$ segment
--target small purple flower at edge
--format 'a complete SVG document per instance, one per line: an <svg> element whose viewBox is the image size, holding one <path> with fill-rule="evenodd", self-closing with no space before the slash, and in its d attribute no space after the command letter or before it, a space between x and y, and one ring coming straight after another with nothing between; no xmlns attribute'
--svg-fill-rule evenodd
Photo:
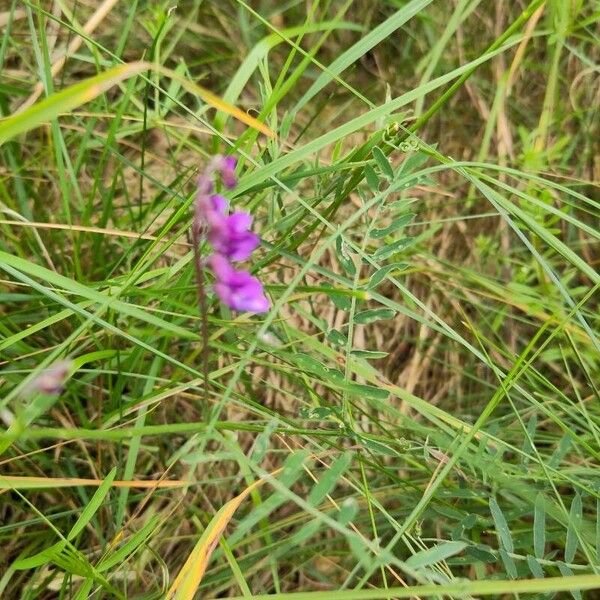
<svg viewBox="0 0 600 600"><path fill-rule="evenodd" d="M264 293L263 287L259 280L246 271L236 271L224 256L217 254L212 256L209 260L217 281L214 286L215 292L222 302L237 311L245 311L257 313L269 311L270 304Z"/></svg>
<svg viewBox="0 0 600 600"><path fill-rule="evenodd" d="M64 389L64 385L72 368L72 361L68 359L58 361L42 371L37 375L26 385L25 392L26 395L37 392L47 395L60 395Z"/></svg>

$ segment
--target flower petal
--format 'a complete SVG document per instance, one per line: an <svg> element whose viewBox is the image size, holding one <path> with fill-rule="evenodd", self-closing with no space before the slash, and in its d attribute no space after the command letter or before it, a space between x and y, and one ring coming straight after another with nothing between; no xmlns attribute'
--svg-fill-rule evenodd
<svg viewBox="0 0 600 600"><path fill-rule="evenodd" d="M215 254L209 258L209 263L217 279L226 284L235 276L235 271L225 257L218 254Z"/></svg>
<svg viewBox="0 0 600 600"><path fill-rule="evenodd" d="M236 211L227 217L228 226L231 231L240 232L248 230L251 227L253 219L251 215L246 212Z"/></svg>
<svg viewBox="0 0 600 600"><path fill-rule="evenodd" d="M210 198L212 209L218 213L225 215L227 211L229 203L226 198L219 194L213 194Z"/></svg>

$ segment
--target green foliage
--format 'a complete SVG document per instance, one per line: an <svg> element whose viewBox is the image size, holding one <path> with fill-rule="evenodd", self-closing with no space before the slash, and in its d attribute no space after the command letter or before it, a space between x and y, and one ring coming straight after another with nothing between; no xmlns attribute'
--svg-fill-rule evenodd
<svg viewBox="0 0 600 600"><path fill-rule="evenodd" d="M0 598L166 598L190 555L197 567L177 597L247 597L304 600L430 597L586 597L600 587L600 418L599 221L597 143L600 132L597 98L598 10L584 2L489 3L473 0L452 3L411 0L270 3L214 2L11 2L0 8L0 525ZM251 269L264 283L273 306L266 315L237 315L218 305L207 274L207 340L202 331L189 230L197 175L214 153L236 154L240 181L235 191L221 190L233 206L251 212L262 243ZM73 360L62 394L39 393L34 386L47 368L67 357ZM278 134L271 139L250 126L255 119Z"/></svg>

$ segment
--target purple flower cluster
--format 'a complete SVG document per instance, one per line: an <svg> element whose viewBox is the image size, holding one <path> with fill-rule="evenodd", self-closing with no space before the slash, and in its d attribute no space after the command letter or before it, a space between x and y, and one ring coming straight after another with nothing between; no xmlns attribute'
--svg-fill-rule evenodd
<svg viewBox="0 0 600 600"><path fill-rule="evenodd" d="M234 188L237 182L234 171L236 162L234 157L215 156L211 162L207 170L198 180L198 192L195 204L194 232L204 231L215 252L207 261L217 279L213 289L222 302L234 310L260 313L268 311L270 304L259 280L247 271L234 269L232 263L247 260L260 243L259 237L251 231L252 217L248 212L235 211L230 214L227 200L221 195L213 193L212 173L218 172L225 186L230 189ZM195 243L200 238L196 234Z"/></svg>
<svg viewBox="0 0 600 600"><path fill-rule="evenodd" d="M61 360L53 364L34 377L25 388L24 392L26 396L33 393L40 393L46 395L58 395L63 392L65 383L69 376L72 370L73 364L72 360L71 359Z"/></svg>

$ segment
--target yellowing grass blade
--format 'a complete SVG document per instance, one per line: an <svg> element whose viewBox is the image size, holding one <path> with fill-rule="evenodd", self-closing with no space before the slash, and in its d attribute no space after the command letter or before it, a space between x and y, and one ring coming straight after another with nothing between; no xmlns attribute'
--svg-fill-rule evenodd
<svg viewBox="0 0 600 600"><path fill-rule="evenodd" d="M0 490L21 489L37 489L82 486L100 486L104 480L96 479L62 478L28 477L22 476L4 476L0 475ZM161 489L170 488L177 488L189 485L189 481L177 480L166 480L162 481L142 480L132 480L130 481L113 481L110 487L127 488Z"/></svg>
<svg viewBox="0 0 600 600"><path fill-rule="evenodd" d="M205 102L218 110L225 112L238 120L270 137L275 137L274 132L268 127L242 110L226 102L211 92L187 79L174 71L158 65L145 63L147 68L157 71L163 75L177 81L190 93L198 95Z"/></svg>
<svg viewBox="0 0 600 600"><path fill-rule="evenodd" d="M52 95L22 111L0 120L0 145L20 134L35 128L90 101L120 82L149 70L156 71L167 77L176 80L188 91L199 96L203 101L217 109L227 113L246 124L269 136L274 137L273 132L268 127L241 110L225 102L215 95L171 70L158 65L140 61L118 66L78 83L68 87Z"/></svg>
<svg viewBox="0 0 600 600"><path fill-rule="evenodd" d="M215 515L197 543L165 596L165 600L192 600L200 584L207 567L208 561L222 534L234 513L244 499L255 489L265 482L264 478L256 481L248 487L240 494L225 504Z"/></svg>

